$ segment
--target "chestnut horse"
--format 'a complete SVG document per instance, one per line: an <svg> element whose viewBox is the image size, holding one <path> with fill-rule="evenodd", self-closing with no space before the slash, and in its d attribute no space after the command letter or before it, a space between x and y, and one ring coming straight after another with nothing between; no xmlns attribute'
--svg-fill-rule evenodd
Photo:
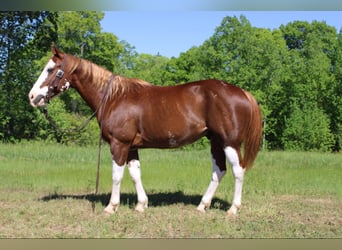
<svg viewBox="0 0 342 250"><path fill-rule="evenodd" d="M242 188L245 171L251 167L258 153L262 132L261 113L257 102L250 93L236 86L217 80L203 80L174 86L162 87L152 85L140 79L128 78L113 74L107 70L89 61L62 52L55 46L52 50L52 56L29 93L29 100L33 107L43 107L55 96L71 88L75 88L90 107L96 115L99 125L102 129L102 138L109 143L112 156L112 177L113 183L111 196L108 206L103 210L110 214L117 211L120 201L120 186L126 163L136 189L138 202L135 209L140 212L147 208L148 200L142 184L138 148L175 148L194 142L204 135L210 140L212 161L212 177L208 188L197 209L204 212L209 206L216 190L222 178L226 172L226 158L230 164L235 181L233 202L227 213L229 215L236 215L241 205ZM243 154L240 152L243 144Z"/></svg>

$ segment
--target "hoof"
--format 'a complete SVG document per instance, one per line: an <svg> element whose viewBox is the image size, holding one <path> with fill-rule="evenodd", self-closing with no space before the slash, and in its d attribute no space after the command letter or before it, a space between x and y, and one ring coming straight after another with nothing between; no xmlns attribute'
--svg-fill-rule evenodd
<svg viewBox="0 0 342 250"><path fill-rule="evenodd" d="M107 215L111 215L118 211L119 204L115 204L109 203L109 205L104 209L104 213Z"/></svg>
<svg viewBox="0 0 342 250"><path fill-rule="evenodd" d="M138 203L135 208L135 211L142 212L146 211L145 210L148 206L148 202L146 201L142 202L138 202Z"/></svg>
<svg viewBox="0 0 342 250"><path fill-rule="evenodd" d="M198 211L202 213L205 213L206 211L210 206L210 202L208 203L204 203L206 202L200 201L202 202L198 205L197 210Z"/></svg>
<svg viewBox="0 0 342 250"><path fill-rule="evenodd" d="M237 218L238 212L240 210L240 206L232 205L228 211L227 212L226 218L228 219L228 220Z"/></svg>

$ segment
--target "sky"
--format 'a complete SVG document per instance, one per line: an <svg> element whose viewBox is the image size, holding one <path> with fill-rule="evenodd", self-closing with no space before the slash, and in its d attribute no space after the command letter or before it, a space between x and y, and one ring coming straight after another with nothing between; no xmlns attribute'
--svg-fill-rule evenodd
<svg viewBox="0 0 342 250"><path fill-rule="evenodd" d="M154 55L159 54L168 57L178 57L181 52L185 52L192 47L201 45L206 40L213 35L215 28L221 24L222 19L226 16L237 16L244 15L254 27L274 29L278 28L283 24L285 25L296 20L312 22L313 20L324 21L329 25L335 27L338 33L342 27L342 11L106 11L104 19L101 22L102 31L115 34L120 40L124 40L134 47L138 53L145 53Z"/></svg>

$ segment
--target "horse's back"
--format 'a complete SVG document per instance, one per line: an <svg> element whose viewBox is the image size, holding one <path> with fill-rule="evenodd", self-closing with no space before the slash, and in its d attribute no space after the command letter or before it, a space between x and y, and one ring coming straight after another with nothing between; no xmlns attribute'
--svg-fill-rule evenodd
<svg viewBox="0 0 342 250"><path fill-rule="evenodd" d="M151 109L162 115L177 116L177 114L191 116L204 120L211 120L215 122L224 118L225 120L234 118L239 113L248 115L250 111L250 103L245 93L241 88L226 82L214 79L197 81L188 83L165 87L152 86L146 89L143 100L146 106L152 106Z"/></svg>
<svg viewBox="0 0 342 250"><path fill-rule="evenodd" d="M184 95L188 97L192 96L195 98L203 95L207 96L208 94L219 98L221 97L225 99L228 98L235 98L233 97L245 98L245 96L242 89L234 85L220 80L214 79L207 80L202 80L181 84L170 86L160 86L150 85L150 91L156 93L157 97L161 97L165 98L175 96L176 99Z"/></svg>

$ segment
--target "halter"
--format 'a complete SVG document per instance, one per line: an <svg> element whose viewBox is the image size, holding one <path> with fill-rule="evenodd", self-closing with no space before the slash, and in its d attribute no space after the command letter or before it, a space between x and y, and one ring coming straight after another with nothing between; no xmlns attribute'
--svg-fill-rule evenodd
<svg viewBox="0 0 342 250"><path fill-rule="evenodd" d="M112 74L108 82L107 89L104 95L101 100L99 105L97 108L85 122L78 127L77 128L65 129L60 128L54 121L50 116L48 112L47 106L45 106L43 110L45 117L49 122L59 133L64 134L70 134L79 132L85 128L105 104L108 98L107 95L109 92L108 90L111 86L112 85L115 78L115 75ZM50 90L57 88L59 82L64 74L64 71L59 69L56 74L56 78L53 83L49 88L49 90L52 89ZM47 101L47 102L55 95L51 95L50 96L49 91L47 97L45 97ZM62 87L63 91L69 87L67 80L66 78L65 80L67 84ZM99 119L100 127L100 130L102 130L102 123ZM103 114L102 115L102 111L99 118L100 119L101 119ZM58 75L59 71L60 73L60 78ZM55 82L57 82L57 85L55 85Z"/></svg>
<svg viewBox="0 0 342 250"><path fill-rule="evenodd" d="M66 63L66 56L65 54L64 59L61 65L61 68L57 70L55 77L55 78L50 86L49 86L47 95L45 97L45 101L48 103L53 96L55 96L55 93L54 93L57 89L60 81L63 77L65 73L64 71L64 67ZM70 85L69 81L65 78L64 77L65 84L62 86L61 91L62 92L63 92L69 89Z"/></svg>

